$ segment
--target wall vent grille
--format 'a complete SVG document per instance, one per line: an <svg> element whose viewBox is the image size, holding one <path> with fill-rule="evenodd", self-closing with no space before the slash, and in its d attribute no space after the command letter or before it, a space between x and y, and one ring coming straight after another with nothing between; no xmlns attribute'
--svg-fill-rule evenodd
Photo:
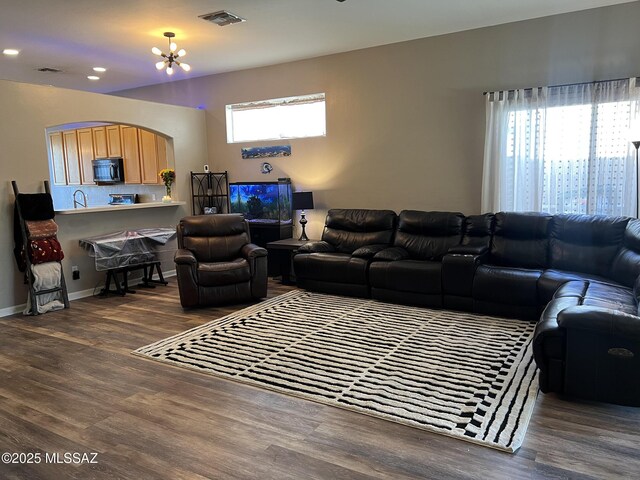
<svg viewBox="0 0 640 480"><path fill-rule="evenodd" d="M227 11L217 11L209 14L199 15L199 17L207 21L214 23L219 26L225 26L246 21L245 19Z"/></svg>

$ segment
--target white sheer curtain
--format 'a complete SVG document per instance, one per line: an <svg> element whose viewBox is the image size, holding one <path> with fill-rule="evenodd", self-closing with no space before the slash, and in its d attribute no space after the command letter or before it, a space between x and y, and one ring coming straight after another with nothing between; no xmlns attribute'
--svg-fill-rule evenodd
<svg viewBox="0 0 640 480"><path fill-rule="evenodd" d="M551 213L581 213L635 216L636 212L635 150L630 142L631 129L638 117L639 96L635 78L626 80L488 93L486 100L486 131L482 199L482 211L545 211Z"/></svg>

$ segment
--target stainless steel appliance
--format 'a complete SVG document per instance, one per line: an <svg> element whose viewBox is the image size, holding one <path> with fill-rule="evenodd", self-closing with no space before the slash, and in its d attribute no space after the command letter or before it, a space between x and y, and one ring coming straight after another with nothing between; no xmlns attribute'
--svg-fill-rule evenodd
<svg viewBox="0 0 640 480"><path fill-rule="evenodd" d="M120 205L133 204L138 203L138 198L137 194L109 194L110 199L109 204L112 205Z"/></svg>
<svg viewBox="0 0 640 480"><path fill-rule="evenodd" d="M94 177L94 182L99 185L102 184L115 184L124 182L124 174L123 159L120 157L112 157L110 158L100 158L92 160L92 164Z"/></svg>

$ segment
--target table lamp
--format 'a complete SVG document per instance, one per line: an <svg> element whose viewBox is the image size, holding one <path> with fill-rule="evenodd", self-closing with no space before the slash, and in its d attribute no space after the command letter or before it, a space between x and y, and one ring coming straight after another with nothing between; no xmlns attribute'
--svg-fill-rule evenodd
<svg viewBox="0 0 640 480"><path fill-rule="evenodd" d="M302 233L299 240L304 241L309 241L305 231L305 227L307 223L305 216L305 210L314 208L313 196L313 192L293 192L292 197L292 210L301 210L301 216L300 223L302 227Z"/></svg>

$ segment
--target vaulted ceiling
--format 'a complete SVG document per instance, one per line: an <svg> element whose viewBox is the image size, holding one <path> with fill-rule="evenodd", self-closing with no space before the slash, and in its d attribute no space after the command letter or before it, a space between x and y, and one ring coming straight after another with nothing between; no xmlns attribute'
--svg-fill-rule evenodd
<svg viewBox="0 0 640 480"><path fill-rule="evenodd" d="M169 81L267 65L522 20L628 2L628 0L347 0L340 2L333 0L111 0L0 0L0 50L13 47L21 52L16 56L0 55L0 78L96 92L107 92ZM175 32L177 46L188 51L184 59L193 69L188 73L177 69L171 78L163 71L157 71L153 64L159 59L150 52L154 45L167 53L168 41L162 36L165 31ZM242 23L220 27L197 16L225 9L247 20ZM92 67L106 67L107 72L95 74ZM44 67L58 69L58 73L37 71ZM99 81L86 79L93 74L100 76Z"/></svg>

